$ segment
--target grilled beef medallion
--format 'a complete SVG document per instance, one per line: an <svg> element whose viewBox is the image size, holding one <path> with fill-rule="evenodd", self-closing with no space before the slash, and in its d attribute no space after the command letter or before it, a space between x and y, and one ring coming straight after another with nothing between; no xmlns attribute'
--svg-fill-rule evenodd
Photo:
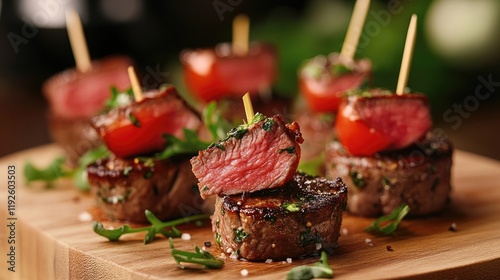
<svg viewBox="0 0 500 280"><path fill-rule="evenodd" d="M198 181L198 187L203 198L216 194L233 194L258 191L258 190L279 187L283 185L291 179L295 173L300 160L300 148L299 144L303 142L298 124L294 122L290 124L285 124L282 115L277 115L267 118L260 114L256 114L253 122L248 125L241 125L228 133L228 138L206 149L199 152L198 156L191 159L192 169Z"/></svg>
<svg viewBox="0 0 500 280"><path fill-rule="evenodd" d="M121 220L135 222L147 222L144 213L146 209L152 211L159 219L163 220L196 214L201 212L212 213L214 201L202 200L196 186L197 181L192 172L190 164L187 158L174 161L170 160L142 161L138 159L121 159L112 155L108 158L89 165L87 171L92 193L96 196L97 206L112 220Z"/></svg>
<svg viewBox="0 0 500 280"><path fill-rule="evenodd" d="M268 189L255 192L230 195L220 195L216 197L215 210L212 220L212 227L215 234L217 244L226 254L235 254L239 257L254 261L270 259L279 260L317 254L319 249L336 247L342 220L342 211L345 207L347 202L347 188L340 178L331 181L326 179L298 173L281 188Z"/></svg>
<svg viewBox="0 0 500 280"><path fill-rule="evenodd" d="M373 156L353 156L347 153L342 145L338 142L333 142L327 145L326 152L326 174L327 178L341 177L343 181L350 185L348 211L356 215L375 217L391 213L398 206L403 203L407 204L411 209L409 215L416 216L434 213L442 209L448 200L449 193L451 188L450 181L450 174L452 162L452 145L446 137L434 135L428 133L425 140L417 142L404 150L381 152L377 153Z"/></svg>

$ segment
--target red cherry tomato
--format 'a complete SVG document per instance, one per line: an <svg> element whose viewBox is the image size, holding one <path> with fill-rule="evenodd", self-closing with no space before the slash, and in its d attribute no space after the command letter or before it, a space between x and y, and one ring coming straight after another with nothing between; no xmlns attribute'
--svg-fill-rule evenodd
<svg viewBox="0 0 500 280"><path fill-rule="evenodd" d="M339 112L337 115L335 126L335 130L340 141L349 153L356 156L370 156L379 151L388 147L390 143L389 139L374 129L367 126L363 121L359 120L351 119L349 115L344 113L345 103L339 108Z"/></svg>
<svg viewBox="0 0 500 280"><path fill-rule="evenodd" d="M374 89L364 96L351 96L345 99L339 109L335 126L338 137L340 141L350 154L357 156L370 156L377 152L387 150L396 150L406 148L422 138L423 138L432 126L432 122L427 97L421 94L406 94L400 95L392 94L386 91Z"/></svg>
<svg viewBox="0 0 500 280"><path fill-rule="evenodd" d="M369 77L371 70L371 63L367 60L351 61L348 68L337 53L332 53L327 57L320 55L308 60L301 68L299 75L299 87L307 102L310 108L317 112L335 112L337 111L345 93L350 90L359 88Z"/></svg>
<svg viewBox="0 0 500 280"><path fill-rule="evenodd" d="M274 48L267 45L254 43L250 45L249 53L244 56L237 56L232 53L231 47L227 44L219 44L216 49L186 50L180 56L184 66L185 81L191 92L201 99L207 102L229 96L235 95L242 96L246 91L255 94L271 87L276 78L277 58Z"/></svg>
<svg viewBox="0 0 500 280"><path fill-rule="evenodd" d="M201 121L196 113L186 106L184 101L180 97L172 86L161 92L149 92L144 94L145 98L141 101L122 107L115 109L104 115L98 116L92 119L93 125L100 133L109 150L119 157L124 158L161 150L166 144L163 134L170 134L179 138L183 137L183 128L197 130L201 125Z"/></svg>

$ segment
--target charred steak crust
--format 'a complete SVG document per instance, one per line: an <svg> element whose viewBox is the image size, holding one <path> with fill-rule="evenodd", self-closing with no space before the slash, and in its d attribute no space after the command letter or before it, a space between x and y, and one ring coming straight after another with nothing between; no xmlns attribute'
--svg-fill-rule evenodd
<svg viewBox="0 0 500 280"><path fill-rule="evenodd" d="M210 146L191 159L192 170L198 180L198 187L203 198L216 194L232 194L257 191L262 189L280 187L291 179L295 173L300 160L300 148L299 143L303 142L298 123L285 124L282 115L276 115L272 117L265 118L249 126L241 126L230 131L226 139Z"/></svg>
<svg viewBox="0 0 500 280"><path fill-rule="evenodd" d="M339 142L332 142L326 146L326 178L334 178L339 177L350 186L348 212L363 216L374 217L391 213L394 209L402 203L407 204L411 209L409 215L415 216L430 214L440 211L446 204L451 189L450 180L453 148L451 142L444 136L439 136L429 133L424 140L402 150L378 153L370 157L360 157L349 155Z"/></svg>
<svg viewBox="0 0 500 280"><path fill-rule="evenodd" d="M202 212L211 213L213 209L213 201L203 201L199 195L196 185L197 180L192 173L190 164L187 158L181 159L175 162L170 160L152 161L153 160L142 161L135 159L126 160L112 156L87 166L88 177L92 192L96 197L97 206L112 220L118 220L136 222L147 222L144 213L146 209L152 211L159 219L163 220L197 214Z"/></svg>
<svg viewBox="0 0 500 280"><path fill-rule="evenodd" d="M262 190L257 192L232 195L220 195L216 197L215 210L212 220L212 227L215 234L216 243L225 253L234 254L245 259L254 261L270 259L277 260L317 254L319 248L329 248L336 247L342 220L342 211L345 207L347 202L347 188L340 178L331 181L323 178L297 173L293 179L280 188Z"/></svg>

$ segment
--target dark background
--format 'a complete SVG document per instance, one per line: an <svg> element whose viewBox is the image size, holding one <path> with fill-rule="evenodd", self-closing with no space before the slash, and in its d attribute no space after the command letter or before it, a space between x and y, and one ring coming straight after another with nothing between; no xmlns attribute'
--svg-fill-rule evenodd
<svg viewBox="0 0 500 280"><path fill-rule="evenodd" d="M444 130L454 142L457 148L500 159L500 112L499 108L500 76L500 1L493 0L473 1L433 1L373 1L357 56L371 58L374 65L374 86L395 89L406 33L411 13L419 15L417 39L409 82L412 90L426 93L431 101L435 127ZM273 42L280 52L280 74L276 87L279 91L292 96L297 94L297 69L303 60L314 56L340 50L354 2L337 0L291 1L258 1L242 0L178 1L102 0L98 1L78 1L91 56L95 59L116 53L128 55L136 61L138 72L157 68L166 74L165 81L173 83L181 91L185 91L180 72L179 52L186 48L210 47L220 42L231 40L231 23L233 18L241 12L251 17L251 39ZM68 0L34 0L0 1L0 156L50 142L46 124L46 103L41 93L41 84L50 76L69 67L75 67L65 26L45 27L36 23L36 15L42 19L52 19ZM483 86L482 80L491 82L489 87ZM480 96L475 92L480 86ZM446 30L436 35L437 30Z"/></svg>

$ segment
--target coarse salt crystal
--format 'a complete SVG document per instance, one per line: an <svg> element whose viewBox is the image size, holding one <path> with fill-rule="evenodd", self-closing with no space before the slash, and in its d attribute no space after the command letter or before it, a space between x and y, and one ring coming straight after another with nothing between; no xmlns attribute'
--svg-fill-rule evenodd
<svg viewBox="0 0 500 280"><path fill-rule="evenodd" d="M85 212L80 213L78 217L79 220L83 222L87 222L92 221L93 218L91 214L85 211Z"/></svg>
<svg viewBox="0 0 500 280"><path fill-rule="evenodd" d="M372 240L370 238L366 238L365 241L366 244L370 246L373 246Z"/></svg>
<svg viewBox="0 0 500 280"><path fill-rule="evenodd" d="M191 235L188 233L184 233L181 235L181 239L185 241L190 240L191 240Z"/></svg>
<svg viewBox="0 0 500 280"><path fill-rule="evenodd" d="M316 243L315 246L316 250L320 250L322 248L322 244L320 243Z"/></svg>
<svg viewBox="0 0 500 280"><path fill-rule="evenodd" d="M274 261L271 259L266 259L265 263L271 263Z"/></svg>
<svg viewBox="0 0 500 280"><path fill-rule="evenodd" d="M244 277L248 276L249 273L247 269L244 269L240 271L240 274Z"/></svg>
<svg viewBox="0 0 500 280"><path fill-rule="evenodd" d="M287 258L286 261L288 263L292 263L292 258Z"/></svg>
<svg viewBox="0 0 500 280"><path fill-rule="evenodd" d="M347 228L342 228L341 233L342 231L342 235L348 235L349 232Z"/></svg>

